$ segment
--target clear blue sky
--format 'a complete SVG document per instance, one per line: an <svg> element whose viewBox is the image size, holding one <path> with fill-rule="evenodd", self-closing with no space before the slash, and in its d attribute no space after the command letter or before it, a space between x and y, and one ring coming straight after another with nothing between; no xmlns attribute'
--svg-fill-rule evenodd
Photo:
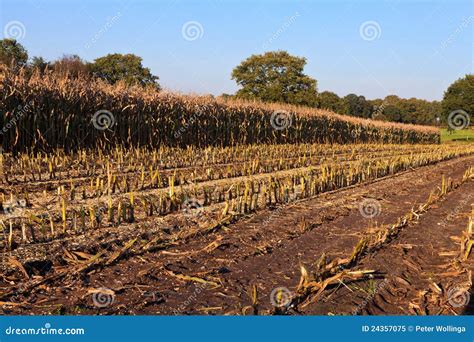
<svg viewBox="0 0 474 342"><path fill-rule="evenodd" d="M230 78L231 70L249 55L271 50L284 49L295 55L307 57L306 73L317 79L319 91L330 90L341 96L351 93L361 94L370 99L395 94L404 97L416 97L432 100L441 98L446 87L456 79L474 71L474 0L420 1L399 0L395 1L331 1L207 0L199 1L169 0L163 1L93 0L69 1L0 0L0 18L2 38L9 29L27 49L30 56L40 55L51 61L65 54L77 54L89 61L109 53L133 53L143 57L143 63L159 76L162 87L175 91L218 94L236 92L237 86ZM191 21L197 22L198 38L194 40L192 23L188 35L183 36L183 25Z"/></svg>

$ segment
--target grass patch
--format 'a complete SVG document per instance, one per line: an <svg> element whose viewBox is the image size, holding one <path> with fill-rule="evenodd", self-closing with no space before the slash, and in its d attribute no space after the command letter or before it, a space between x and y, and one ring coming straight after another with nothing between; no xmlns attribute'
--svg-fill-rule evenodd
<svg viewBox="0 0 474 342"><path fill-rule="evenodd" d="M442 143L451 142L474 142L474 129L472 128L460 130L456 130L449 132L446 128L442 128L441 131L441 139Z"/></svg>

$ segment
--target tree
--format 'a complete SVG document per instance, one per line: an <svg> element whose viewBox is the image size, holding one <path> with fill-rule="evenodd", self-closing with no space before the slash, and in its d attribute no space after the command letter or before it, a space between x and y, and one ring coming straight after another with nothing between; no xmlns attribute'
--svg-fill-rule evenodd
<svg viewBox="0 0 474 342"><path fill-rule="evenodd" d="M142 58L133 54L109 54L107 55L96 59L91 65L91 70L95 76L105 80L108 82L113 84L119 81L124 81L126 84L131 85L139 84L144 86L147 85L151 85L159 89L160 87L157 81L159 78L151 73L150 69L142 66Z"/></svg>
<svg viewBox="0 0 474 342"><path fill-rule="evenodd" d="M336 94L333 92L327 91L325 91L317 94L317 107L320 108L330 110L337 113L341 113L343 109L341 98Z"/></svg>
<svg viewBox="0 0 474 342"><path fill-rule="evenodd" d="M253 55L245 60L232 71L232 79L236 81L242 88L237 91L236 96L245 99L258 99L267 102L280 102L301 105L315 106L316 102L317 91L316 84L316 80L304 74L303 70L306 63L306 59L301 57L292 56L287 51L278 51L274 52L269 52L259 55Z"/></svg>
<svg viewBox="0 0 474 342"><path fill-rule="evenodd" d="M400 107L402 112L402 122L406 123L427 124L431 124L435 123L436 118L439 114L439 109L436 102L429 102L425 100L414 98L408 99L401 99L400 103Z"/></svg>
<svg viewBox="0 0 474 342"><path fill-rule="evenodd" d="M428 102L428 108L429 113L427 123L431 125L435 125L439 124L439 120L441 117L442 113L442 109L441 102L439 101L431 101L433 102Z"/></svg>
<svg viewBox="0 0 474 342"><path fill-rule="evenodd" d="M434 125L438 123L436 118L440 115L440 102L436 101L430 101L414 98L407 99L401 98L395 95L389 95L382 99L369 100L374 109L372 116L373 119L384 120L403 123L424 124Z"/></svg>
<svg viewBox="0 0 474 342"><path fill-rule="evenodd" d="M400 108L395 105L389 104L383 108L383 114L385 118L389 121L396 122L403 122L402 119L402 112Z"/></svg>
<svg viewBox="0 0 474 342"><path fill-rule="evenodd" d="M359 96L355 94L347 94L343 99L343 114L360 117L367 118L371 116L372 111L372 107L368 101L366 100L364 96Z"/></svg>
<svg viewBox="0 0 474 342"><path fill-rule="evenodd" d="M19 43L14 39L2 39L0 42L0 63L5 64L9 66L13 65L16 66L24 66L27 62L28 58L28 54L25 48Z"/></svg>
<svg viewBox="0 0 474 342"><path fill-rule="evenodd" d="M45 61L43 57L42 57L34 56L29 64L29 65L32 69L36 69L40 71L40 72L44 72L44 71L49 65L50 64L46 61Z"/></svg>
<svg viewBox="0 0 474 342"><path fill-rule="evenodd" d="M461 78L452 83L445 92L441 105L442 107L442 115L445 121L450 113L456 110L462 110L466 112L472 117L474 114L474 74L468 74L463 78Z"/></svg>
<svg viewBox="0 0 474 342"><path fill-rule="evenodd" d="M223 93L219 96L217 97L220 98L224 100L229 100L234 98L234 95L229 94L225 93Z"/></svg>
<svg viewBox="0 0 474 342"><path fill-rule="evenodd" d="M81 59L78 55L62 55L64 56L57 60L52 64L52 68L54 72L71 77L89 76L90 72L90 69L87 63Z"/></svg>
<svg viewBox="0 0 474 342"><path fill-rule="evenodd" d="M385 100L379 99L375 99L371 100L367 100L371 108L371 112L369 118L370 118L374 120L385 121L389 121L384 113L385 106L384 101Z"/></svg>

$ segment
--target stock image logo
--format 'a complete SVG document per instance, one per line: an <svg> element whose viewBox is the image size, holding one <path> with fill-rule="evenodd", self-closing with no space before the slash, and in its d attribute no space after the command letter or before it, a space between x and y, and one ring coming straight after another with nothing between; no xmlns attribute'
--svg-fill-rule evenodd
<svg viewBox="0 0 474 342"><path fill-rule="evenodd" d="M381 207L380 202L374 199L364 199L361 203L360 201L358 208L361 215L366 218L373 218L380 215L381 211Z"/></svg>
<svg viewBox="0 0 474 342"><path fill-rule="evenodd" d="M99 130L104 131L102 130L110 129L114 126L115 122L115 118L113 114L110 111L106 110L100 110L96 112L95 112L92 118L92 122L94 127Z"/></svg>
<svg viewBox="0 0 474 342"><path fill-rule="evenodd" d="M5 38L19 40L23 39L26 35L26 28L24 24L22 22L18 21L10 21L5 25L3 33Z"/></svg>
<svg viewBox="0 0 474 342"><path fill-rule="evenodd" d="M469 289L457 286L454 286L449 289L447 293L447 298L450 305L455 308L464 307L468 305L470 301L470 296Z"/></svg>
<svg viewBox="0 0 474 342"><path fill-rule="evenodd" d="M109 306L113 304L115 299L115 293L113 290L106 288L97 288L99 289L95 289L88 291L93 294L92 295L92 300L94 305L99 308L104 308Z"/></svg>
<svg viewBox="0 0 474 342"><path fill-rule="evenodd" d="M373 41L381 37L382 32L380 24L376 21L367 21L363 23L362 23L359 29L359 33L361 38L364 40L369 41Z"/></svg>
<svg viewBox="0 0 474 342"><path fill-rule="evenodd" d="M182 36L185 40L190 41L194 41L203 37L204 33L204 29L201 23L197 21L189 21L185 23L184 23L182 27Z"/></svg>
<svg viewBox="0 0 474 342"><path fill-rule="evenodd" d="M293 294L287 287L278 287L273 289L270 295L270 301L273 306L278 308L285 307L289 306L292 300Z"/></svg>
<svg viewBox="0 0 474 342"><path fill-rule="evenodd" d="M458 110L452 111L448 116L448 121L447 119L448 125L449 127L454 130L461 130L467 128L470 124L470 115L465 111L460 109Z"/></svg>
<svg viewBox="0 0 474 342"><path fill-rule="evenodd" d="M14 197L13 197L8 200L2 203L1 202L2 210L3 214L8 218L19 216L21 216L21 215L23 211L27 206L27 201L24 199L18 199Z"/></svg>
<svg viewBox="0 0 474 342"><path fill-rule="evenodd" d="M293 119L292 114L285 110L277 110L272 113L270 120L271 126L276 130L283 130L288 128L292 125L292 121Z"/></svg>
<svg viewBox="0 0 474 342"><path fill-rule="evenodd" d="M197 217L201 215L203 211L203 205L197 199L193 198L188 198L183 202L182 207L182 211L186 217Z"/></svg>

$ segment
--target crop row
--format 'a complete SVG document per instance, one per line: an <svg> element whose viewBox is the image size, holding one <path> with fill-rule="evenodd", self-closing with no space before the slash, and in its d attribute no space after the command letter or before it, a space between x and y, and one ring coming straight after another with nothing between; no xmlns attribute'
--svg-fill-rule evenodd
<svg viewBox="0 0 474 342"><path fill-rule="evenodd" d="M185 96L161 92L151 89L128 87L120 84L110 85L100 81L83 78L69 78L49 73L29 76L25 73L4 69L0 73L0 126L2 130L2 149L7 152L50 150L63 147L66 151L97 147L112 149L116 146L147 146L155 148L162 146L199 146L230 146L260 144L333 143L440 143L439 130L429 127L389 123L344 116L313 108L251 102L230 101L206 96Z"/></svg>
<svg viewBox="0 0 474 342"><path fill-rule="evenodd" d="M362 158L344 163L323 164L319 167L312 167L251 177L231 179L229 181L178 186L171 181L169 187L149 192L130 192L117 197L107 196L101 199L79 203L75 202L75 194L59 191L53 206L44 211L41 207L30 210L26 199L20 216L15 215L15 211L3 221L6 245L11 248L14 241L20 241L24 243L51 240L58 236L73 234L81 234L90 229L98 229L105 226L112 227L147 219L156 216L162 216L181 211L191 219L197 219L208 207L212 208L218 205L221 216L247 214L255 210L313 196L325 192L368 181L412 168L422 166L472 153L469 147L438 150L422 153L402 156L398 155L372 159ZM106 185L99 183L99 190Z"/></svg>

